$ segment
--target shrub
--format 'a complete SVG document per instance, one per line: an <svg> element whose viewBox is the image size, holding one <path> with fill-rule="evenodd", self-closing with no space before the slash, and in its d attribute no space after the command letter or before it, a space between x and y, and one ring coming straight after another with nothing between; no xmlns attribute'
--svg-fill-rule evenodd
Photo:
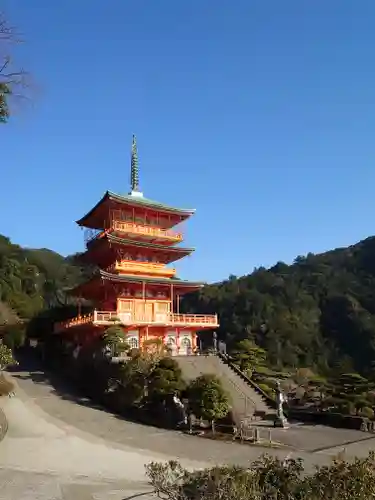
<svg viewBox="0 0 375 500"><path fill-rule="evenodd" d="M167 500L349 500L368 500L375 497L375 467L374 454L370 454L368 458L348 462L338 458L329 466L325 466L318 469L312 475L305 475L302 460L281 460L266 456L255 462L247 469L230 466L217 467L191 472L184 469L176 462L170 462L166 464L151 463L146 468L146 473L153 488L158 497Z"/></svg>
<svg viewBox="0 0 375 500"><path fill-rule="evenodd" d="M9 366L18 364L17 363L13 356L12 350L5 345L4 344L0 344L0 371L4 370Z"/></svg>
<svg viewBox="0 0 375 500"><path fill-rule="evenodd" d="M371 419L375 418L374 417L374 412L372 408L366 406L362 408L360 412L360 416Z"/></svg>
<svg viewBox="0 0 375 500"><path fill-rule="evenodd" d="M4 375L5 374L0 374L0 396L6 396L13 392L14 392L15 388L14 383L7 379Z"/></svg>
<svg viewBox="0 0 375 500"><path fill-rule="evenodd" d="M258 386L261 390L265 392L266 394L272 398L275 398L275 390L268 385L264 383L259 383Z"/></svg>
<svg viewBox="0 0 375 500"><path fill-rule="evenodd" d="M5 332L3 338L4 344L12 350L17 349L23 346L25 342L26 333L24 325L20 324L13 324L15 325L10 325L5 328Z"/></svg>
<svg viewBox="0 0 375 500"><path fill-rule="evenodd" d="M211 422L213 433L215 429L214 426L215 421L224 418L230 410L228 397L221 384L220 379L213 375L201 375L191 382L190 386L188 388L188 397L190 406L193 412L196 417L205 419Z"/></svg>
<svg viewBox="0 0 375 500"><path fill-rule="evenodd" d="M156 367L153 371L148 384L148 394L151 399L164 399L167 395L179 394L184 389L185 385L182 378L182 373L180 368L176 361L170 358L162 358L156 366Z"/></svg>

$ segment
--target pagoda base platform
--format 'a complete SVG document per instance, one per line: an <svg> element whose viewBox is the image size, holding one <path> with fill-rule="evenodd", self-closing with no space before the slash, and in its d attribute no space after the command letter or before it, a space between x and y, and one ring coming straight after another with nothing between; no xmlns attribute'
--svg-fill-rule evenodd
<svg viewBox="0 0 375 500"><path fill-rule="evenodd" d="M140 325L134 326L127 326L122 324L119 326L123 329L124 339L131 349L153 349L153 341L158 341L165 345L170 356L187 356L196 354L197 350L197 329L193 328L149 325L145 326ZM91 344L101 337L107 328L114 325L114 322L107 325L99 325L87 322L73 327L64 329L54 332L62 337L67 344L79 346L87 346Z"/></svg>

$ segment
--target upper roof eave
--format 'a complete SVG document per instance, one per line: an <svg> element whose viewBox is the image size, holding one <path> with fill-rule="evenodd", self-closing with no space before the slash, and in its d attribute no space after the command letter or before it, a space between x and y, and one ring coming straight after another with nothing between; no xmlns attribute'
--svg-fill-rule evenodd
<svg viewBox="0 0 375 500"><path fill-rule="evenodd" d="M206 284L202 282L193 282L174 278L144 277L143 276L137 277L133 275L125 275L113 274L103 270L99 270L99 276L103 279L111 280L121 282L136 282L134 283L142 282L157 283L170 284L178 285L184 287L195 287L199 288L204 286Z"/></svg>
<svg viewBox="0 0 375 500"><path fill-rule="evenodd" d="M207 284L203 282L193 282L184 280L169 278L163 278L139 276L139 277L132 275L123 275L113 274L103 270L98 270L98 272L94 274L90 280L75 287L70 289L66 289L65 292L71 295L75 295L78 290L86 286L93 281L99 279L117 282L141 283L142 282L160 284L172 284L178 287L184 288L199 289Z"/></svg>
<svg viewBox="0 0 375 500"><path fill-rule="evenodd" d="M99 242L107 240L110 243L132 246L142 248L149 248L162 251L168 253L177 253L189 254L194 252L196 248L190 248L178 246L168 246L160 244L124 238L119 237L109 233L107 233L103 238L96 240L92 240L93 242L97 241Z"/></svg>
<svg viewBox="0 0 375 500"><path fill-rule="evenodd" d="M184 209L171 207L155 201L149 199L142 196L136 197L138 196L127 195L123 196L117 194L110 191L106 191L102 197L90 211L84 216L80 219L75 222L79 225L83 227L85 221L97 210L99 206L107 200L107 199L116 201L116 202L134 206L145 207L159 211L167 213L171 213L182 216L186 218L194 214L196 210L194 209Z"/></svg>

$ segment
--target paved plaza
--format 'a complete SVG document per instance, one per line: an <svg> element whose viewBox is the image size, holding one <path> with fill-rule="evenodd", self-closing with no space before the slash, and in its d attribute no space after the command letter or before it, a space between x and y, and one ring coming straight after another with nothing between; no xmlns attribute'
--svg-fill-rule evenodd
<svg viewBox="0 0 375 500"><path fill-rule="evenodd" d="M31 370L21 369L11 374L18 385L16 398L1 398L0 403L9 421L9 429L4 441L0 443L0 498L5 500L16 499L76 500L97 499L113 499L140 498L145 500L151 498L144 472L144 465L152 461L179 459L187 468L199 468L212 464L231 463L245 466L264 453L271 453L280 457L302 457L308 469L327 463L339 452L345 449L347 456L364 455L375 448L375 439L370 435L355 431L334 429L317 426L296 425L287 430L272 430L272 439L290 445L279 449L268 449L252 446L213 441L129 422L92 405L86 400L74 395L60 384L51 383L45 373L34 366ZM269 432L266 427L261 432Z"/></svg>

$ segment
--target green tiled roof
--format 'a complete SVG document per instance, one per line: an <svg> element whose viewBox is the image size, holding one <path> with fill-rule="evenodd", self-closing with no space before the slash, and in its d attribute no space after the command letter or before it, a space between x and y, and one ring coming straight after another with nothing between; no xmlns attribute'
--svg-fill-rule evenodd
<svg viewBox="0 0 375 500"><path fill-rule="evenodd" d="M206 284L202 282L193 282L176 278L172 279L173 278L141 277L136 277L133 275L129 276L125 275L112 274L102 270L99 270L98 272L101 278L109 280L124 282L132 282L136 283L143 282L173 284L180 286L193 287L202 287Z"/></svg>
<svg viewBox="0 0 375 500"><path fill-rule="evenodd" d="M165 245L154 243L150 243L133 239L127 239L118 237L111 234L106 234L103 238L97 239L93 239L90 245L107 239L109 243L113 243L121 245L126 245L133 246L137 247L150 248L167 252L174 253L184 253L186 254L194 252L196 250L194 248L190 248L174 246Z"/></svg>
<svg viewBox="0 0 375 500"><path fill-rule="evenodd" d="M192 288L201 288L206 284L202 282L193 282L176 278L140 277L132 275L122 275L109 273L103 270L98 269L93 275L89 281L78 286L70 289L65 289L65 292L72 295L75 295L76 290L79 289L96 278L100 278L104 280L119 282L138 283L143 283L141 282L149 283L172 284L179 287Z"/></svg>
<svg viewBox="0 0 375 500"><path fill-rule="evenodd" d="M126 203L130 203L140 205L148 206L161 209L172 212L181 213L188 215L191 215L195 213L195 209L189 209L175 208L147 198L143 196L135 196L130 194L128 195L119 195L113 192L107 191L109 196L117 201Z"/></svg>
<svg viewBox="0 0 375 500"><path fill-rule="evenodd" d="M100 205L108 199L119 203L130 204L136 206L142 206L147 207L166 212L172 213L183 216L187 217L195 213L195 209L186 209L171 207L156 201L154 201L143 196L139 196L132 194L125 195L121 195L108 191L106 191L104 195L94 207L83 217L80 220L76 221L78 225L84 225L84 221L95 212L95 210L99 208Z"/></svg>

